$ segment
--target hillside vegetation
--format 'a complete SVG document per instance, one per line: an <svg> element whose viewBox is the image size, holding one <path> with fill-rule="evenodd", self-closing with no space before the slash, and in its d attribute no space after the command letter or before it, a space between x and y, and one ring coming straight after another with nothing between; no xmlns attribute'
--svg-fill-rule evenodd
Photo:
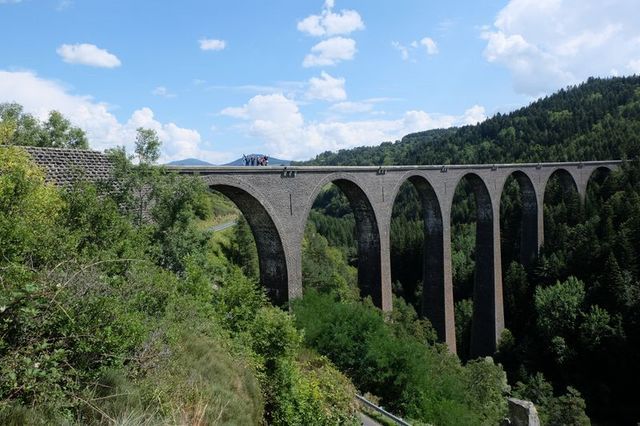
<svg viewBox="0 0 640 426"><path fill-rule="evenodd" d="M305 239L303 273L308 296L290 309L270 305L260 284L255 244L247 222L241 219L228 238L215 238L206 229L212 213L226 218L236 212L219 194L211 195L201 180L169 173L151 164L158 158L159 141L154 131L138 129L136 144L137 166L122 148L109 153L116 166L114 180L95 185L79 180L69 187L57 188L44 182L44 174L16 143L33 145L71 147L77 143L47 137L56 129L34 119L15 105L0 105L0 127L3 131L0 156L0 424L16 425L29 424L213 424L336 425L359 424L354 393L363 392L418 424L497 424L505 414L506 375L490 358L466 366L434 341L433 329L401 300L390 318L358 296L355 271L339 249L332 248L310 223ZM27 130L39 136L31 142Z"/></svg>
<svg viewBox="0 0 640 426"><path fill-rule="evenodd" d="M634 423L640 416L634 397L637 379L640 375L640 360L636 348L640 346L640 167L637 160L640 149L640 77L605 79L592 79L578 86L561 91L508 114L499 114L475 126L423 132L409 135L398 142L321 154L305 164L330 165L438 164L570 161L616 159L630 160L620 170L608 176L599 173L590 181L586 204L581 205L576 192L564 190L557 175L552 176L545 194L545 245L537 261L527 269L518 263L521 208L520 188L512 178L506 183L501 202L502 257L506 326L496 358L507 371L512 394L535 401L546 424L585 424L589 421L581 412L585 409L599 423ZM424 226L420 200L411 184L404 184L396 200L391 224L392 274L395 295L420 313ZM456 190L452 215L452 250L456 327L459 356L468 363L468 349L473 307L472 296L475 261L475 202L466 180ZM357 266L354 219L347 198L331 185L317 198L309 220L350 265ZM340 357L316 342L314 346L341 367Z"/></svg>

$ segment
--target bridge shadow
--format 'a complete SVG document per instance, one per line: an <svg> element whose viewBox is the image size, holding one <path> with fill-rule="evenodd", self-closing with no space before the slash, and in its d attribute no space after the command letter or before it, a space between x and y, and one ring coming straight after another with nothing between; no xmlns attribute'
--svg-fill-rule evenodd
<svg viewBox="0 0 640 426"><path fill-rule="evenodd" d="M544 190L544 243L541 251L542 254L551 253L566 245L570 240L569 228L574 226L583 221L584 215L577 184L572 175L566 170L559 168L552 173L546 183Z"/></svg>
<svg viewBox="0 0 640 426"><path fill-rule="evenodd" d="M274 304L283 306L288 302L287 269L287 264L280 234L271 216L262 203L255 196L244 190L235 186L225 185L212 185L211 188L229 198L239 209L248 223L254 238L258 256L259 271L258 275L260 283L264 287L269 298ZM248 246L239 250L251 250Z"/></svg>
<svg viewBox="0 0 640 426"><path fill-rule="evenodd" d="M414 308L422 317L429 318L440 340L446 341L446 333L444 279L443 232L442 214L439 201L431 184L423 177L415 175L410 177L401 185L393 205L390 234L391 242L391 273L394 293Z"/></svg>
<svg viewBox="0 0 640 426"><path fill-rule="evenodd" d="M451 209L452 233L452 259L455 312L456 342L459 356L463 360L492 354L495 350L496 310L496 299L494 253L494 213L490 194L482 178L473 173L468 173L458 182Z"/></svg>
<svg viewBox="0 0 640 426"><path fill-rule="evenodd" d="M500 197L500 226L505 327L515 334L520 335L528 322L531 314L531 300L533 300L533 287L529 285L529 276L537 261L539 247L538 200L535 187L529 176L522 171L515 171L505 180Z"/></svg>
<svg viewBox="0 0 640 426"><path fill-rule="evenodd" d="M585 212L587 217L592 213L601 212L604 204L614 193L613 189L609 185L610 181L608 179L611 175L611 170L606 167L600 167L595 169L589 178L587 186L587 190L585 204Z"/></svg>

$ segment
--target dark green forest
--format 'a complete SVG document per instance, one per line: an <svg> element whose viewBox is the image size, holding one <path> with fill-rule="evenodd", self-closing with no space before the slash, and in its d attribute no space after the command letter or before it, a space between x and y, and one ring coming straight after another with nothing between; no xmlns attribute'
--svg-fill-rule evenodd
<svg viewBox="0 0 640 426"><path fill-rule="evenodd" d="M610 174L598 173L590 180L586 201L582 206L575 190L562 185L561 176L553 174L544 196L545 243L537 260L526 268L518 262L521 207L520 186L510 177L502 194L500 213L506 326L495 360L506 370L512 394L532 400L541 408L543 420L554 425L545 412L553 397L567 398L584 397L588 415L599 424L634 424L640 418L635 389L640 373L640 280L640 177L640 77L590 79L581 85L568 88L508 114L499 114L477 125L444 130L434 130L408 135L396 142L319 155L304 165L462 164L627 159L622 169ZM421 289L424 228L420 201L413 186L406 182L395 201L391 229L393 294L421 313ZM452 214L452 244L456 328L459 357L468 363L469 334L471 326L475 239L475 199L464 179L457 189ZM336 187L330 186L317 198L310 219L331 246L340 248L349 264L357 266L354 219L347 200Z"/></svg>

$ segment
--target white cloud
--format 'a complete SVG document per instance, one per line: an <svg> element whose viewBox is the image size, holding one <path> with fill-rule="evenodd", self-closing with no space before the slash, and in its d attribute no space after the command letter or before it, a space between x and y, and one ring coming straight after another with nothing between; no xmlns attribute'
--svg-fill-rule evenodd
<svg viewBox="0 0 640 426"><path fill-rule="evenodd" d="M175 123L162 123L156 120L151 109L144 107L136 110L126 122L122 123L110 112L107 104L94 101L90 96L82 96L69 93L67 89L56 82L38 77L35 73L27 71L0 71L0 102L16 102L22 105L26 111L41 119L45 120L51 110L58 110L75 125L80 127L86 132L92 148L100 150L124 144L129 152L133 151L136 128L141 126L155 129L163 143L161 161L167 161L189 157L196 157L215 162L231 160L232 154L203 148L206 143L202 142L200 135L196 130L178 127Z"/></svg>
<svg viewBox="0 0 640 426"><path fill-rule="evenodd" d="M487 118L485 108L479 105L475 105L468 109L464 112L463 116L457 119L457 124L468 125L473 125L483 121Z"/></svg>
<svg viewBox="0 0 640 426"><path fill-rule="evenodd" d="M159 86L155 88L150 92L154 95L166 98L173 98L177 96L177 95L171 92L164 86Z"/></svg>
<svg viewBox="0 0 640 426"><path fill-rule="evenodd" d="M393 48L399 51L403 60L409 60L409 48L400 43L394 40L391 44Z"/></svg>
<svg viewBox="0 0 640 426"><path fill-rule="evenodd" d="M303 67L324 66L334 65L341 61L354 59L353 58L356 52L356 45L355 40L348 38L338 37L334 37L320 42L312 47L310 54L306 55L303 62Z"/></svg>
<svg viewBox="0 0 640 426"><path fill-rule="evenodd" d="M105 50L98 47L92 44L83 43L81 44L62 44L56 51L61 58L67 63L87 65L96 67L111 68L118 67L121 65L121 61L114 55Z"/></svg>
<svg viewBox="0 0 640 426"><path fill-rule="evenodd" d="M428 55L435 55L439 53L439 50L436 42L432 38L428 37L424 37L419 41L415 40L406 45L396 41L392 41L391 45L395 49L400 52L401 58L405 61L411 60L411 62L416 62L412 57L412 53L416 50L422 47L426 49Z"/></svg>
<svg viewBox="0 0 640 426"><path fill-rule="evenodd" d="M314 36L329 36L350 34L351 32L364 29L364 23L359 13L354 10L342 10L338 13L334 13L332 10L334 6L334 0L325 2L323 10L320 15L311 15L297 23L297 29L302 32Z"/></svg>
<svg viewBox="0 0 640 426"><path fill-rule="evenodd" d="M439 53L438 47L436 43L432 38L428 37L424 37L424 38L420 40L420 45L424 46L426 49L428 54L430 55L434 55Z"/></svg>
<svg viewBox="0 0 640 426"><path fill-rule="evenodd" d="M332 111L342 114L363 113L372 111L374 107L373 103L367 102L358 102L346 101L344 102L340 102L333 105L329 108Z"/></svg>
<svg viewBox="0 0 640 426"><path fill-rule="evenodd" d="M313 100L313 99L329 101L332 102L345 100L347 96L345 88L345 78L335 78L322 70L320 77L314 77L309 80L309 87L306 94L306 98Z"/></svg>
<svg viewBox="0 0 640 426"><path fill-rule="evenodd" d="M206 51L210 50L217 51L224 50L226 47L226 41L217 39L208 39L204 38L199 40L200 49Z"/></svg>
<svg viewBox="0 0 640 426"><path fill-rule="evenodd" d="M252 98L243 107L227 108L221 114L243 119L248 122L247 130L250 135L262 139L272 155L283 158L302 159L326 150L335 150L364 145L375 145L386 140L395 140L411 132L471 123L484 117L484 108L475 105L460 116L427 113L423 111L408 111L400 118L393 120L381 120L306 122L295 101L287 98L281 94L259 95Z"/></svg>
<svg viewBox="0 0 640 426"><path fill-rule="evenodd" d="M484 54L487 61L505 66L510 70L516 91L534 96L549 93L563 86L580 82L591 76L609 76L620 70L634 71L633 60L640 57L640 36L639 15L636 0L611 0L604 2L597 0L512 0L498 13L493 26L484 29L481 35L487 42Z"/></svg>

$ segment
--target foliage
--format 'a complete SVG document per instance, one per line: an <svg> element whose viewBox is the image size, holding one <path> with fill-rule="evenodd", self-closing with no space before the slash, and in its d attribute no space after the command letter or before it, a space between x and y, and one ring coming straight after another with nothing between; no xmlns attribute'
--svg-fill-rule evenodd
<svg viewBox="0 0 640 426"><path fill-rule="evenodd" d="M585 294L584 283L574 277L570 277L567 281L562 282L558 282L554 285L546 288L540 287L536 289L534 302L536 311L538 314L538 325L541 335L549 339L559 335L565 335L577 328L577 322L581 307L584 303Z"/></svg>
<svg viewBox="0 0 640 426"><path fill-rule="evenodd" d="M585 412L586 405L579 392L575 389L568 386L566 394L556 397L553 394L553 389L551 385L540 372L536 374L526 379L526 382L518 382L515 387L513 392L516 397L529 400L535 403L542 423L553 425L557 424L568 425L591 425L590 421Z"/></svg>
<svg viewBox="0 0 640 426"><path fill-rule="evenodd" d="M240 267L246 276L257 280L259 276L259 272L258 255L255 240L251 230L243 215L238 220L236 226L234 227L232 239L227 251L227 257L235 264Z"/></svg>
<svg viewBox="0 0 640 426"><path fill-rule="evenodd" d="M36 146L43 147L65 148L88 149L88 141L84 132L79 128L72 125L70 121L57 111L51 111L46 122L42 122L31 114L25 113L21 105L13 103L0 103L0 145Z"/></svg>
<svg viewBox="0 0 640 426"><path fill-rule="evenodd" d="M349 265L342 250L330 246L326 238L316 231L314 223L309 223L305 231L302 250L302 265L303 281L305 288L312 288L322 292L335 294L342 300L354 300L358 298L359 292L357 285L357 269Z"/></svg>
<svg viewBox="0 0 640 426"><path fill-rule="evenodd" d="M135 152L141 164L152 164L156 162L160 155L160 150L161 142L155 130L151 129L146 129L141 127L136 129Z"/></svg>
<svg viewBox="0 0 640 426"><path fill-rule="evenodd" d="M476 366L469 368L462 367L456 357L452 355L442 346L430 346L406 331L412 327L407 324L388 325L380 312L369 304L358 302L338 302L331 296L309 290L303 299L293 305L297 326L305 331L305 341L331 360L352 379L361 392L369 392L380 397L383 406L406 417L439 424L496 424L503 418L505 408L503 394L506 389L504 374L499 366Z"/></svg>
<svg viewBox="0 0 640 426"><path fill-rule="evenodd" d="M55 222L64 209L64 204L58 192L53 188L44 184L44 177L42 172L33 168L26 152L16 148L1 148L0 153L0 217L0 262L4 265L27 263L36 266L52 261L57 257L56 251L64 246L64 238L56 231Z"/></svg>
<svg viewBox="0 0 640 426"><path fill-rule="evenodd" d="M297 330L290 316L276 307L264 307L259 310L250 329L252 345L255 352L260 358L264 367L263 385L267 396L266 417L269 424L281 425L300 424L332 424L336 422L348 424L357 424L353 400L355 391L351 383L326 360L310 352L303 354L300 350L303 334Z"/></svg>
<svg viewBox="0 0 640 426"><path fill-rule="evenodd" d="M455 317L456 345L457 352L461 359L469 359L470 355L470 348L471 330L473 314L473 301L470 299L463 299L455 303L454 309Z"/></svg>
<svg viewBox="0 0 640 426"><path fill-rule="evenodd" d="M0 424L121 423L168 424L253 424L279 419L280 424L356 424L352 384L326 360L304 350L290 314L269 306L262 289L219 251L211 250L210 234L198 229L196 222L206 216L209 200L200 181L179 177L145 164L133 166L124 150L114 150L117 180L97 187L81 180L63 191L44 184L43 176L20 148L4 147L0 149L0 368Z"/></svg>
<svg viewBox="0 0 640 426"><path fill-rule="evenodd" d="M550 176L544 196L544 219L545 243L538 258L525 265L520 264L523 194L515 178L507 179L500 202L501 245L506 324L509 329L496 357L504 365L511 383L524 382L535 372L542 371L557 392L570 386L581 391L588 412L596 421L637 422L638 411L632 397L640 363L635 347L640 345L640 262L640 166L637 161L640 143L640 76L604 79L593 78L581 85L568 88L508 114L499 114L477 125L444 130L438 129L405 136L402 141L321 154L305 165L462 164L625 159L629 160L617 173L596 172L589 182L586 201L583 205L572 183L560 171ZM395 201L391 225L391 249L392 279L395 293L421 313L421 294L424 224L421 202L411 183L404 183ZM458 352L463 359L467 358L470 333L475 262L475 200L469 184L463 180L455 190L452 212L452 263ZM347 202L334 191L324 191L316 201L310 219L330 243L341 248L351 264L355 264L355 243L341 238L346 222L353 230L353 219ZM562 404L572 404L579 413L581 405L569 397L555 401L559 411Z"/></svg>

